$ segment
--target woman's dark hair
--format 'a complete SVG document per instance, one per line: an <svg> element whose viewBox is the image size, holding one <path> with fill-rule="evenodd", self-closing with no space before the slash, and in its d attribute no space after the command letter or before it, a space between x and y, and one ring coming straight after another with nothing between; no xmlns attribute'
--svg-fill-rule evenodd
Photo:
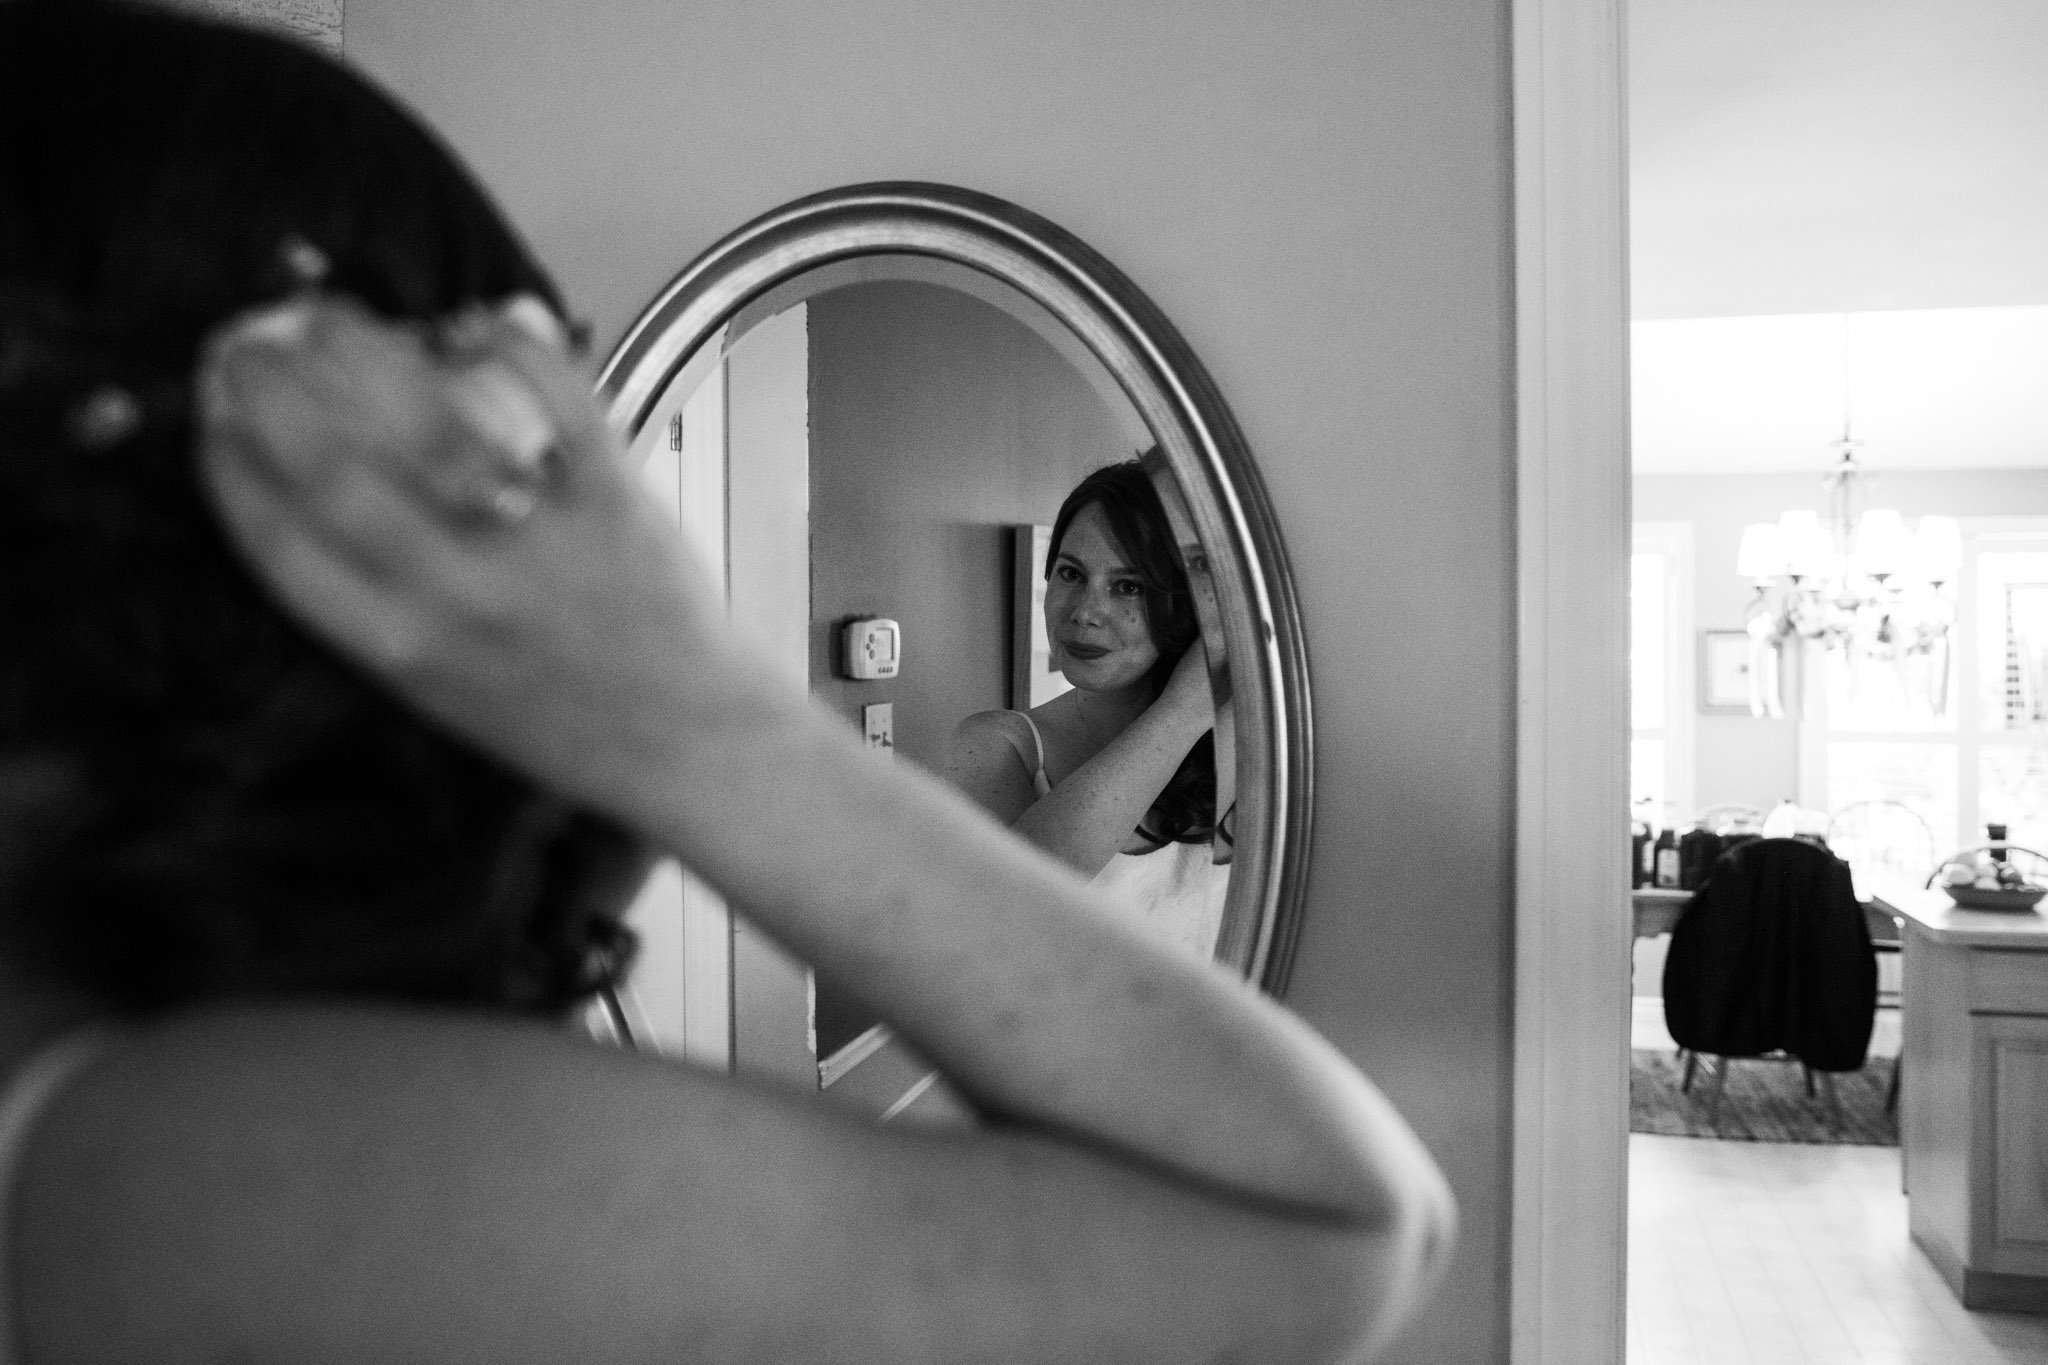
<svg viewBox="0 0 2048 1365"><path fill-rule="evenodd" d="M98 0L0 2L0 622L0 954L137 1010L230 995L326 992L556 1012L616 977L633 945L619 915L646 857L622 828L548 794L412 712L286 616L238 561L199 488L189 416L190 379L201 339L224 320L287 286L280 244L298 238L332 263L326 283L392 318L422 319L521 292L556 295L480 188L418 123L345 69L285 39ZM94 402L111 392L133 399L127 434L93 429Z"/></svg>
<svg viewBox="0 0 2048 1365"><path fill-rule="evenodd" d="M1105 466L1087 475L1064 500L1051 529L1046 568L1049 577L1072 519L1089 506L1100 508L1111 537L1143 586L1148 629L1160 657L1146 678L1153 698L1159 696L1184 652L1199 641L1201 629L1171 523L1141 457ZM1213 735L1205 735L1189 751L1140 824L1140 833L1162 845L1173 842L1205 843L1214 835L1216 788Z"/></svg>

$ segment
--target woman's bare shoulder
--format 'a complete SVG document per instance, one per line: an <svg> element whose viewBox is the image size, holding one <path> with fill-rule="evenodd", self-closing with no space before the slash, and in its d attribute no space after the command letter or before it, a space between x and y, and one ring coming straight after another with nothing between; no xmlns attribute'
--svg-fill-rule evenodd
<svg viewBox="0 0 2048 1365"><path fill-rule="evenodd" d="M1023 714L1007 710L989 710L971 714L956 726L946 749L943 777L949 784L1006 825L1013 822L1036 800L1034 759L1039 744Z"/></svg>
<svg viewBox="0 0 2048 1365"><path fill-rule="evenodd" d="M1150 1343L1131 1360L1174 1360L1220 1340L1258 1356L1250 1330L1304 1279L1337 1293L1352 1257L1323 1233L1221 1206L1095 1155L1022 1133L926 1133L876 1126L817 1099L587 1043L563 1030L473 1014L336 1006L221 1009L187 1015L126 1036L54 1105L25 1155L12 1237L22 1337L37 1360L287 1358L314 1363L459 1354L502 1361L623 1360L720 1343L721 1358L787 1364L1077 1358L1102 1331ZM1017 1305L1047 1292L1062 1312L1043 1321ZM1271 1276L1206 1273L1244 1259L1272 1266Z"/></svg>

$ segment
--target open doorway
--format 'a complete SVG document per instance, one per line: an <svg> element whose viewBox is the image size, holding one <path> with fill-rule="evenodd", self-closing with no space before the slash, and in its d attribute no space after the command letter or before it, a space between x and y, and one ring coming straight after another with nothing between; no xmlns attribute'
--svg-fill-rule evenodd
<svg viewBox="0 0 2048 1365"><path fill-rule="evenodd" d="M1847 860L1877 938L1892 921L1881 910L1999 825L2010 844L2048 848L2048 375L2048 13L2036 0L1832 0L1789 6L1762 0L1627 0L1633 500L1631 802L1649 832L1652 883L1660 830L1801 835ZM1971 1310L1933 1259L1902 1187L1898 1116L1938 1092L1928 1077L1893 1094L1904 1004L1898 953L1879 956L1879 1004L1865 1068L1809 1090L1797 1062L1743 1061L1688 1091L1664 1021L1663 976L1679 896L1646 921L1639 908L1633 967L1627 1350L1630 1365L1699 1360L2048 1361L2048 1314ZM2021 1204L2048 1176L2044 1148L2009 1163ZM2013 1153L2048 1130L2048 1114L2007 1111ZM2006 1309L2048 1306L2010 1274ZM1690 884L1708 868L1671 851L1669 874ZM1923 1204L1941 1175L1915 1176Z"/></svg>

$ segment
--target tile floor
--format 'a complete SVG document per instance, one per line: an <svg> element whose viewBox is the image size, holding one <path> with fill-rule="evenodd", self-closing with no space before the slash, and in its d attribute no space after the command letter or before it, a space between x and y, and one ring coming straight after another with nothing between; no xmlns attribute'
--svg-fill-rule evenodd
<svg viewBox="0 0 2048 1365"><path fill-rule="evenodd" d="M1636 1134L1630 1138L1628 1365L2048 1365L2048 1316L1967 1313L1910 1240L1895 1148L1726 1142ZM1660 1000L1637 1010L1635 1045L1663 1047ZM1887 1012L1880 1015L1882 1056L1896 1052L1896 1029L1883 1029Z"/></svg>

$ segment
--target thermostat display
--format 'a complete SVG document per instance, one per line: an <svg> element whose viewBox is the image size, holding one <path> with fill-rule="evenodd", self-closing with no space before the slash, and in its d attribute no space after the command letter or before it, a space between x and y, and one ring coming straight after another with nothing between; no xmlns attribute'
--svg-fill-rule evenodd
<svg viewBox="0 0 2048 1365"><path fill-rule="evenodd" d="M897 620L882 618L870 618L849 622L843 629L844 648L848 677L860 680L892 678L898 674L901 657L901 634Z"/></svg>

